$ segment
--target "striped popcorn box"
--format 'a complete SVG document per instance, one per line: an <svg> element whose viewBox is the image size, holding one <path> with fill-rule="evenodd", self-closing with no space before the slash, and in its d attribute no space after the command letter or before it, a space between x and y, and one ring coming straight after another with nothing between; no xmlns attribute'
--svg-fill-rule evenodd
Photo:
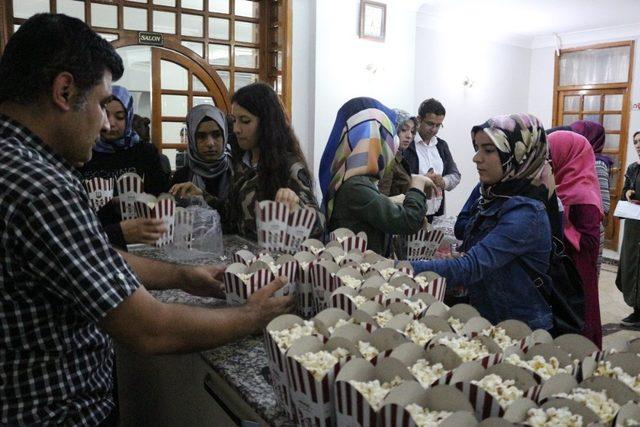
<svg viewBox="0 0 640 427"><path fill-rule="evenodd" d="M565 334L555 338L552 344L569 353L570 357L573 359L577 359L581 360L598 352L598 348L592 341L581 335L575 334Z"/></svg>
<svg viewBox="0 0 640 427"><path fill-rule="evenodd" d="M603 375L612 375L618 379L620 374L611 374L611 371L621 369L624 374L630 378L637 379L640 374L640 357L634 353L607 353L602 360L597 360L591 357L586 358L581 362L582 378L585 379L592 376ZM629 386L639 394L638 391L640 388L637 380L632 382L625 378Z"/></svg>
<svg viewBox="0 0 640 427"><path fill-rule="evenodd" d="M465 394L472 405L477 418L484 419L491 417L503 417L510 405L521 399L526 399L525 392L537 384L530 372L522 368L504 363L498 363L482 371L476 372L474 376L464 381L455 383L454 386L464 394Z"/></svg>
<svg viewBox="0 0 640 427"><path fill-rule="evenodd" d="M161 219L167 231L156 241L155 246L160 247L165 246L173 241L175 209L175 200L172 195L164 193L157 198L149 194L143 193L137 195L134 205L136 210L137 217L144 218L150 218Z"/></svg>
<svg viewBox="0 0 640 427"><path fill-rule="evenodd" d="M446 290L446 278L440 276L435 273L431 272L422 272L415 276L414 279L418 284L421 292L424 292L432 295L439 301L444 301Z"/></svg>
<svg viewBox="0 0 640 427"><path fill-rule="evenodd" d="M450 332L447 323L443 319L433 316L427 316L418 320L414 319L410 310L402 311L407 309L406 305L402 303L397 303L389 307L397 312L394 316L384 327L398 331L403 335L405 340L412 342L421 347L425 348L431 339L441 332Z"/></svg>
<svg viewBox="0 0 640 427"><path fill-rule="evenodd" d="M406 337L399 332L389 328L378 328L370 332L358 324L346 324L335 330L331 337L333 338L338 337L344 338L350 341L358 350L357 356L361 357L375 365L389 356L393 349L407 341Z"/></svg>
<svg viewBox="0 0 640 427"><path fill-rule="evenodd" d="M404 364L415 379L425 390L438 384L449 384L454 378L455 369L459 367L462 363L461 359L455 355L451 349L443 346L437 346L432 348L426 349L421 345L412 342L408 342L398 346L390 353L389 357L399 360ZM464 377L459 375L457 379L460 381Z"/></svg>
<svg viewBox="0 0 640 427"><path fill-rule="evenodd" d="M122 220L135 219L137 216L135 205L136 200L138 195L143 193L143 179L138 175L134 173L125 173L118 177L116 181L116 190L120 204L120 207Z"/></svg>
<svg viewBox="0 0 640 427"><path fill-rule="evenodd" d="M316 314L314 301L313 288L311 280L311 271L316 257L310 252L303 251L295 254L294 257L298 262L298 295L297 314L303 318L308 319Z"/></svg>
<svg viewBox="0 0 640 427"><path fill-rule="evenodd" d="M301 244L307 240L311 232L316 221L317 213L314 208L306 208L302 209L298 209L291 213L288 219L288 226L285 238L284 251L292 254L298 252L301 248Z"/></svg>
<svg viewBox="0 0 640 427"><path fill-rule="evenodd" d="M295 416L298 425L329 426L335 425L334 394L334 381L344 364L351 360L350 351L354 350L352 345L346 340L339 338L331 338L325 344L309 337L303 337L296 341L286 353L286 367L288 375L291 400L295 411Z"/></svg>
<svg viewBox="0 0 640 427"><path fill-rule="evenodd" d="M312 319L317 330L326 338L330 338L338 323L345 323L350 319L348 314L342 310L335 308L328 308L316 314Z"/></svg>
<svg viewBox="0 0 640 427"><path fill-rule="evenodd" d="M261 261L257 261L249 267L243 264L237 263L230 264L226 269L223 277L224 279L226 294L226 299L228 304L244 304L251 294L274 280L274 275L267 265Z"/></svg>
<svg viewBox="0 0 640 427"><path fill-rule="evenodd" d="M288 283L273 294L276 296L284 296L292 294L297 298L298 286L298 277L299 265L297 260L292 255L282 255L276 260L277 272L278 276L283 276L288 279Z"/></svg>
<svg viewBox="0 0 640 427"><path fill-rule="evenodd" d="M173 240L175 245L187 247L187 249L191 249L191 245L193 237L193 223L194 221L193 212L181 207L175 208L174 227L174 236Z"/></svg>
<svg viewBox="0 0 640 427"><path fill-rule="evenodd" d="M407 260L431 259L440 246L445 235L441 230L434 230L430 228L424 228L420 230L415 234L407 236Z"/></svg>
<svg viewBox="0 0 640 427"><path fill-rule="evenodd" d="M558 409L563 408L573 414L581 416L582 425L591 426L600 426L605 424L600 423L599 417L590 409L583 404L566 398L555 398L546 402L540 406L540 409L547 410L553 408Z"/></svg>
<svg viewBox="0 0 640 427"><path fill-rule="evenodd" d="M611 399L618 407L611 405L596 404L591 407L596 418L595 420L590 416L583 417L583 422L588 423L594 422L600 425L610 425L616 414L611 412L616 411L629 402L637 401L638 397L637 393L618 379L602 376L591 376L578 384L578 388L606 394L607 399ZM566 399L576 403L576 401L569 397L560 398L553 395L540 406L544 408L548 405L556 405L558 400L562 400ZM577 407L570 408L574 414L574 410L579 410ZM588 408L586 404L579 402L584 408ZM577 390L571 390L570 393L575 393Z"/></svg>
<svg viewBox="0 0 640 427"><path fill-rule="evenodd" d="M612 425L617 426L624 426L637 424L640 419L640 404L633 402L628 402L621 407L616 416L612 422Z"/></svg>
<svg viewBox="0 0 640 427"><path fill-rule="evenodd" d="M387 427L413 427L423 425L436 425L464 427L472 427L478 424L473 412L473 408L465 395L455 388L447 385L438 385L426 391L413 381L407 381L392 390L384 399L384 404L380 410L380 426ZM419 420L427 418L430 422Z"/></svg>
<svg viewBox="0 0 640 427"><path fill-rule="evenodd" d="M234 253L232 257L234 263L241 263L247 265L249 265L254 262L257 258L255 254L250 251L243 249Z"/></svg>
<svg viewBox="0 0 640 427"><path fill-rule="evenodd" d="M273 201L256 202L255 208L255 212L258 242L260 248L270 252L282 252L285 248L285 238L288 226L289 210L288 206L282 203L278 203Z"/></svg>
<svg viewBox="0 0 640 427"><path fill-rule="evenodd" d="M276 393L276 398L288 412L290 416L294 415L293 405L290 397L289 382L287 375L285 354L294 342L304 336L311 336L320 341L322 340L317 334L312 322L306 322L294 315L286 314L273 319L267 326L264 333L265 345L272 384Z"/></svg>
<svg viewBox="0 0 640 427"><path fill-rule="evenodd" d="M374 365L365 360L356 358L345 364L337 375L334 387L336 399L336 414L338 426L358 426L367 427L378 426L381 421L380 408L385 405L385 392L388 393L405 382L414 380L411 375L403 364L398 359L388 358Z"/></svg>
<svg viewBox="0 0 640 427"><path fill-rule="evenodd" d="M531 371L537 378L539 382L546 382L551 377L560 374L568 374L577 378L581 375L578 373L579 363L575 363L571 358L567 352L549 343L540 343L528 348L526 351L515 352L504 357L506 363L515 364ZM552 357L557 361L552 364Z"/></svg>
<svg viewBox="0 0 640 427"><path fill-rule="evenodd" d="M98 177L92 178L83 182L85 188L88 194L91 206L96 212L110 201L113 197L113 179L111 178L106 179Z"/></svg>
<svg viewBox="0 0 640 427"><path fill-rule="evenodd" d="M334 275L338 270L338 266L335 262L324 260L320 260L311 267L310 272L312 287L313 287L315 307L317 312L321 311L329 307L329 302L331 294L336 289Z"/></svg>

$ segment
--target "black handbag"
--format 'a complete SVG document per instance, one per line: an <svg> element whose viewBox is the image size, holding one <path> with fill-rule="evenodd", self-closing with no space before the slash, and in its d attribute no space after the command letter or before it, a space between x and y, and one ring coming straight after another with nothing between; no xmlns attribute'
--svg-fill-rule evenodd
<svg viewBox="0 0 640 427"><path fill-rule="evenodd" d="M581 334L585 323L585 300L582 280L574 263L564 250L564 243L554 236L551 253L549 269L546 275L541 275L534 270L525 263L523 263L524 268L532 279L537 289L549 305L553 315L553 328L550 332L553 337L569 333Z"/></svg>

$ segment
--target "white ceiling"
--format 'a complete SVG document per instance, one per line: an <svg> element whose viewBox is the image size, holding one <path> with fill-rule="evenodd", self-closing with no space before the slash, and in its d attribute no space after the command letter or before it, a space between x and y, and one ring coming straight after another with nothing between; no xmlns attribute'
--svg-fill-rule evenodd
<svg viewBox="0 0 640 427"><path fill-rule="evenodd" d="M476 28L490 28L495 32L532 38L557 33L569 33L613 27L640 25L640 0L421 0L422 5L419 10L419 20L432 24L437 21L441 24L472 26Z"/></svg>

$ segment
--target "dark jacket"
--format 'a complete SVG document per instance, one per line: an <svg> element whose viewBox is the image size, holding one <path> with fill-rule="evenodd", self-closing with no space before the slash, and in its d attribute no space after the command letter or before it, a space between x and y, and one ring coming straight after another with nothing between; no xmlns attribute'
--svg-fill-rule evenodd
<svg viewBox="0 0 640 427"><path fill-rule="evenodd" d="M342 227L352 230L355 234L363 230L367 234L368 240L367 248L385 256L388 248L387 235L396 234L413 234L420 229L426 210L426 197L424 193L415 189L411 189L406 193L406 197L402 205L395 204L379 192L374 178L367 176L354 176L346 180L338 190L334 200L334 207L328 227L329 232Z"/></svg>
<svg viewBox="0 0 640 427"><path fill-rule="evenodd" d="M444 139L437 138L438 143L436 146L438 152L443 162L443 171L442 176L444 177L448 175L457 175L460 179L460 173L454 160L450 152L448 145ZM416 151L415 142L413 140L404 152L404 158L409 168L409 172L412 174L419 174L419 159ZM445 204L445 192L443 192L443 198L441 206L434 216L440 216L444 214Z"/></svg>

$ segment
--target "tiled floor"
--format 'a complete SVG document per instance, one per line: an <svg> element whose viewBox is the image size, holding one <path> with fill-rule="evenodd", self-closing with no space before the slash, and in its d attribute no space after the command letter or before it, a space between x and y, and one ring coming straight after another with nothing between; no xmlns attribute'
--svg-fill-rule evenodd
<svg viewBox="0 0 640 427"><path fill-rule="evenodd" d="M603 264L601 271L599 283L599 290L601 317L603 325L605 325L605 331L610 330L616 330L620 320L630 314L632 309L624 303L622 295L615 285L615 280L617 267L609 264ZM604 347L607 348L608 344L614 340L625 338L630 339L640 337L640 330L620 330L604 337Z"/></svg>

